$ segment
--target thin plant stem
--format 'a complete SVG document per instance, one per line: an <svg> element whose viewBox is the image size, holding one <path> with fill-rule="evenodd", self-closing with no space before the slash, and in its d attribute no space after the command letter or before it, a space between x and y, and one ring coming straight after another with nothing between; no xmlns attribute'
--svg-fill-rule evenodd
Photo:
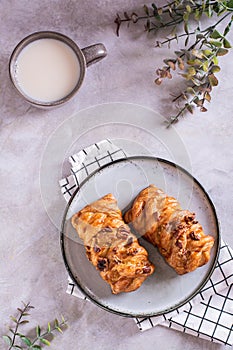
<svg viewBox="0 0 233 350"><path fill-rule="evenodd" d="M16 326L14 332L13 336L12 343L8 350L12 349L14 345L15 340L19 325L24 313L27 311L30 304L31 303L27 303L24 307L17 320Z"/></svg>

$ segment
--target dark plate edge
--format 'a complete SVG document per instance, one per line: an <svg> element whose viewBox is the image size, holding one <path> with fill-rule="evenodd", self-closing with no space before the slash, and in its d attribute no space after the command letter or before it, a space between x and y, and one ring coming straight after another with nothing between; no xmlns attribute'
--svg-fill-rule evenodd
<svg viewBox="0 0 233 350"><path fill-rule="evenodd" d="M74 283L87 298L95 304L105 310L114 314L119 315L124 317L135 318L160 316L166 314L175 310L176 309L181 307L195 297L206 284L210 278L216 266L218 260L220 248L220 224L217 215L215 207L209 195L199 181L185 169L179 165L169 160L158 157L152 156L147 156L143 155L141 156L131 156L115 160L109 163L102 166L87 177L80 185L73 194L70 199L66 206L63 216L61 227L60 236L60 244L62 255L66 269L69 275ZM115 164L120 163L124 161L143 160L155 160L162 163L168 164L180 170L193 180L199 187L202 191L206 197L212 209L214 215L217 232L217 239L214 241L217 246L216 254L211 268L206 278L196 289L191 295L182 302L178 304L171 308L158 312L150 314L130 314L115 310L103 305L89 295L82 287L77 281L69 267L66 257L65 253L64 244L64 227L67 213L72 202L74 198L82 186L93 176L100 171L109 166Z"/></svg>

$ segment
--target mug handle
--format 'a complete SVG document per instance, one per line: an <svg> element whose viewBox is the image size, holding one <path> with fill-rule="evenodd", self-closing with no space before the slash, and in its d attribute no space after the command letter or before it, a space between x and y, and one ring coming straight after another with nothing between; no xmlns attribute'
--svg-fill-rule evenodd
<svg viewBox="0 0 233 350"><path fill-rule="evenodd" d="M102 43L96 43L98 44L91 45L80 50L83 52L86 62L87 67L94 63L95 63L106 57L107 53L107 51L105 47Z"/></svg>

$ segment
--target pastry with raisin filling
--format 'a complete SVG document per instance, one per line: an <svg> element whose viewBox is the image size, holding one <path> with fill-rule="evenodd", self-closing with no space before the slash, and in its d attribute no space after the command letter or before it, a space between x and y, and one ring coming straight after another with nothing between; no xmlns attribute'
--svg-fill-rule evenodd
<svg viewBox="0 0 233 350"><path fill-rule="evenodd" d="M87 257L100 273L101 277L110 285L113 294L117 294L123 292L130 292L138 289L146 278L154 272L154 265L148 259L148 252L139 243L135 235L130 230L129 226L124 223L121 212L117 205L117 201L112 194L107 194L102 198L86 206L72 217L72 224L81 239L83 240Z"/></svg>
<svg viewBox="0 0 233 350"><path fill-rule="evenodd" d="M211 248L214 244L214 238L209 235L205 235L202 227L195 218L195 214L187 210L183 210L176 199L167 195L160 189L153 185L151 185L139 193L134 202L130 210L126 212L124 218L127 223L131 223L136 231L147 240L158 248L160 252L170 266L174 268L177 273L181 275L192 271L205 264L209 261Z"/></svg>

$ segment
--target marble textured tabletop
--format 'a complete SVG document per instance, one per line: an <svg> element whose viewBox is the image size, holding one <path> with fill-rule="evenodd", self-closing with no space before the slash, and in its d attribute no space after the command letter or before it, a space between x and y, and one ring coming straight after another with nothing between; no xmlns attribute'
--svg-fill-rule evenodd
<svg viewBox="0 0 233 350"><path fill-rule="evenodd" d="M0 334L5 334L9 321L8 317L20 304L21 300L30 301L36 307L33 318L43 324L62 314L69 319L69 328L61 335L57 336L51 345L51 349L65 350L88 349L137 349L224 349L223 345L216 344L159 326L141 334L132 320L110 314L88 302L84 302L66 294L67 274L61 257L57 225L51 220L42 201L40 180L41 162L48 142L55 129L79 110L95 105L112 102L134 103L151 108L162 115L168 115L172 108L167 97L167 86L156 87L153 83L155 68L161 65L162 60L168 53L168 49L154 50L154 38L147 40L140 27L122 30L120 38L115 35L114 17L117 11L137 9L145 3L138 0L119 1L96 0L78 1L70 0L38 1L20 0L4 1L0 1L0 109L1 127L0 134L1 156L0 170L1 174L0 192L1 200L0 288L1 292L0 308L1 312ZM31 107L16 94L9 80L7 66L10 54L15 46L24 36L39 30L56 30L69 36L82 47L98 42L103 42L108 49L108 57L101 62L88 68L85 81L78 95L62 108L46 111ZM222 237L233 247L233 238L231 228L233 187L233 150L232 145L233 137L232 120L233 106L232 91L233 87L232 78L233 74L232 53L222 58L222 69L219 75L221 85L213 91L211 104L207 113L196 112L176 125L176 131L184 144L190 160L192 173L204 186L214 202L221 225ZM106 128L97 128L83 132L81 138L77 127L77 141L75 147L77 151L91 143L106 137L120 139L123 133L127 139L145 145L144 133L140 128L135 132L124 133L119 124L117 128L114 123ZM80 120L80 129L85 130L85 120ZM142 120L142 128L147 128L146 121Z"/></svg>

